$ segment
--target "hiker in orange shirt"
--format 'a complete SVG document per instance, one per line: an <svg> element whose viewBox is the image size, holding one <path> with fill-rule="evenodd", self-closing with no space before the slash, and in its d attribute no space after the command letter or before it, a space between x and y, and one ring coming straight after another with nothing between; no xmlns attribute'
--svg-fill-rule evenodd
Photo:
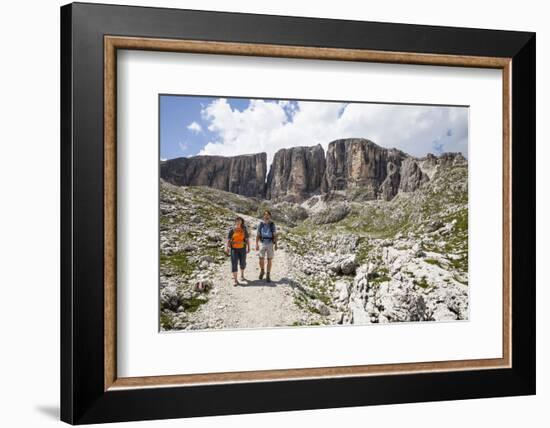
<svg viewBox="0 0 550 428"><path fill-rule="evenodd" d="M250 250L250 243L248 230L242 217L236 217L234 226L230 228L227 239L226 250L231 256L232 273L234 281L234 286L239 285L238 279L238 265L240 265L241 275L241 280L245 281L244 271L246 266L246 255Z"/></svg>

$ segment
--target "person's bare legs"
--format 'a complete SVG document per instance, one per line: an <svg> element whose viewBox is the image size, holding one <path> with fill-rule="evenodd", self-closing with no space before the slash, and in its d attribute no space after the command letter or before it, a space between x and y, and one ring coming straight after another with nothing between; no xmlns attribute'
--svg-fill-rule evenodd
<svg viewBox="0 0 550 428"><path fill-rule="evenodd" d="M264 257L260 257L259 259L260 273L260 279L262 279L264 274Z"/></svg>
<svg viewBox="0 0 550 428"><path fill-rule="evenodd" d="M267 261L266 279L267 282L271 282L270 273L272 265L272 259L270 258L268 258Z"/></svg>
<svg viewBox="0 0 550 428"><path fill-rule="evenodd" d="M241 280L245 281L246 279L244 275L244 269L241 269Z"/></svg>

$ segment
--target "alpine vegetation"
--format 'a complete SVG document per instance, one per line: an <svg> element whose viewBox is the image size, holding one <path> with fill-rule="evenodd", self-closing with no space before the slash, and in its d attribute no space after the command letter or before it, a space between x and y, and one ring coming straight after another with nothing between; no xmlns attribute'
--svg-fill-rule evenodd
<svg viewBox="0 0 550 428"><path fill-rule="evenodd" d="M468 320L469 311L468 262L468 161L460 152L415 157L397 149L384 148L367 139L354 138L331 141L325 151L321 145L285 148L276 152L268 169L266 153L232 156L195 156L161 161L160 200L160 326L162 330L243 328ZM267 237L260 233L262 225L269 224ZM236 247L244 256L235 261Z"/></svg>

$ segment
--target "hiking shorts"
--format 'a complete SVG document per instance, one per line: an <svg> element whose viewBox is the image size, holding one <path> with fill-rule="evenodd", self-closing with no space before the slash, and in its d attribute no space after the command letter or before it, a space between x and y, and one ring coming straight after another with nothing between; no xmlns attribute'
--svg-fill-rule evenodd
<svg viewBox="0 0 550 428"><path fill-rule="evenodd" d="M274 255L273 242L270 240L266 241L261 241L260 245L259 256L261 258L263 258L267 256L268 259L273 259Z"/></svg>
<svg viewBox="0 0 550 428"><path fill-rule="evenodd" d="M231 251L231 260L232 272L237 272L238 268L238 265L240 265L241 270L244 270L246 266L246 248L232 248Z"/></svg>

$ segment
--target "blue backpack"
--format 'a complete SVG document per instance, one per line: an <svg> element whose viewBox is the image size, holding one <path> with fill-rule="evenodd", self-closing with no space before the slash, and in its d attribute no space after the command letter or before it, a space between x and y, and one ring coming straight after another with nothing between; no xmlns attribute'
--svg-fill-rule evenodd
<svg viewBox="0 0 550 428"><path fill-rule="evenodd" d="M273 240L273 236L275 232L275 224L272 222L267 223L261 222L258 226L258 233L260 236L262 241L265 240Z"/></svg>

